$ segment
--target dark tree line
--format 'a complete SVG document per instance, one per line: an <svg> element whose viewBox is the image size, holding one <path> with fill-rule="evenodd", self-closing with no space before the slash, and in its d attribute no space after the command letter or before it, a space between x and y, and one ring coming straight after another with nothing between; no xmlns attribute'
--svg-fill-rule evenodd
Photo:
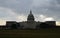
<svg viewBox="0 0 60 38"><path fill-rule="evenodd" d="M40 23L42 24L38 24L36 27L36 29L45 28L54 28L55 26L54 25L50 25L45 23Z"/></svg>
<svg viewBox="0 0 60 38"><path fill-rule="evenodd" d="M20 28L20 24L12 24L11 29L18 29L19 26Z"/></svg>

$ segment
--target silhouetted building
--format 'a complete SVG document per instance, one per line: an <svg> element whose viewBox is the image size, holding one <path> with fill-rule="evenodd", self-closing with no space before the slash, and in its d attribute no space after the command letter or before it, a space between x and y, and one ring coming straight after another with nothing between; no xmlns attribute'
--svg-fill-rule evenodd
<svg viewBox="0 0 60 38"><path fill-rule="evenodd" d="M32 15L32 11L30 9L30 13L27 18L27 21L21 22L11 21L7 21L6 24L6 29L37 29L44 28L48 28L52 26L56 26L56 21L52 21L40 22L36 22L33 14ZM5 28L4 26L3 28ZM1 28L2 28L2 27L1 26Z"/></svg>
<svg viewBox="0 0 60 38"><path fill-rule="evenodd" d="M44 23L51 25L56 26L56 21L47 21Z"/></svg>
<svg viewBox="0 0 60 38"><path fill-rule="evenodd" d="M14 21L7 21L6 24L7 29L12 29L10 28L14 29L18 29L20 26L20 24L18 22Z"/></svg>

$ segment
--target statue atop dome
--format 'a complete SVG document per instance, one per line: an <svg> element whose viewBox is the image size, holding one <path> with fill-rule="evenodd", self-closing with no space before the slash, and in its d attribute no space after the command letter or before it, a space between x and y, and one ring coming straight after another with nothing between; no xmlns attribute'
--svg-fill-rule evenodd
<svg viewBox="0 0 60 38"><path fill-rule="evenodd" d="M32 14L32 11L30 9L30 14Z"/></svg>

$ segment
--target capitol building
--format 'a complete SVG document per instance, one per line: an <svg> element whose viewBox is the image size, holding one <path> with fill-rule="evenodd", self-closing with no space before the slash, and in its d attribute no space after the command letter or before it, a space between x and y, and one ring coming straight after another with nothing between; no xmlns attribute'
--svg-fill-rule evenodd
<svg viewBox="0 0 60 38"><path fill-rule="evenodd" d="M3 29L1 28L6 29L40 29L42 27L51 27L56 26L56 21L52 21L40 22L36 22L33 14L32 15L32 11L30 11L30 13L27 17L27 21L22 22L10 21L6 21L6 26L1 26L0 28Z"/></svg>

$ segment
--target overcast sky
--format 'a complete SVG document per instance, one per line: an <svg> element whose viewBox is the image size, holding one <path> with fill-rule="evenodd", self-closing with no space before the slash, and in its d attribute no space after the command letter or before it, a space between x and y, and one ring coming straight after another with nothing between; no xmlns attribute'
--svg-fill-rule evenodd
<svg viewBox="0 0 60 38"><path fill-rule="evenodd" d="M35 20L38 21L49 21L54 20L58 22L60 22L60 0L0 0L0 22L1 24L3 20L3 22L9 21L13 21L11 20L16 21L26 21L27 19L28 13L29 15L29 13L31 9L34 16L35 16Z"/></svg>

